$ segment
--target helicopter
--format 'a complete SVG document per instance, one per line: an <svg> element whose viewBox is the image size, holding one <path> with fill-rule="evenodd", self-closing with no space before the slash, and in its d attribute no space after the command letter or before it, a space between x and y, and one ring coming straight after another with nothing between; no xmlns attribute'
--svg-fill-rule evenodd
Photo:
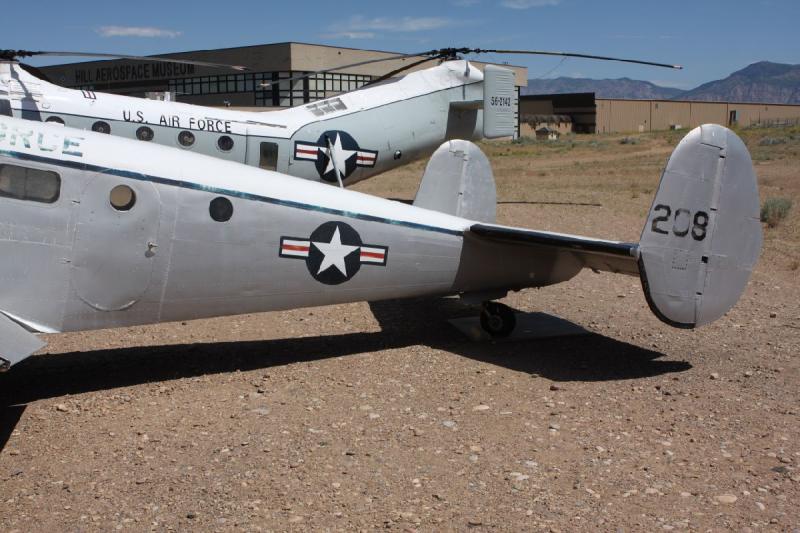
<svg viewBox="0 0 800 533"><path fill-rule="evenodd" d="M57 333L345 303L425 296L453 296L482 303L480 324L494 339L509 335L515 329L515 311L496 301L511 291L566 282L585 268L639 277L650 310L662 321L677 328L692 328L711 323L729 310L742 294L759 255L762 241L757 184L749 152L735 133L720 125L704 125L689 132L670 155L638 243L620 242L495 224L495 186L488 160L476 145L466 140L446 141L433 153L411 205L187 151L51 124L0 116L0 281L0 362L5 371L45 345L36 333Z"/></svg>
<svg viewBox="0 0 800 533"><path fill-rule="evenodd" d="M671 68L680 66L647 61L575 53L526 50L494 50L475 48L445 48L410 54L399 54L333 67L280 80L284 84L317 75L383 61L410 61L405 65L372 81L360 89L289 109L261 112L242 111L144 99L60 87L37 77L37 71L19 62L21 58L37 56L83 56L194 64L243 71L246 67L178 59L75 52L0 50L0 114L39 121L54 122L68 126L171 146L302 178L346 186L429 155L445 140L511 137L516 132L518 104L513 71L496 65L486 65L482 71L460 56L485 53L549 55L631 63ZM440 62L435 66L396 77L406 70L431 62Z"/></svg>

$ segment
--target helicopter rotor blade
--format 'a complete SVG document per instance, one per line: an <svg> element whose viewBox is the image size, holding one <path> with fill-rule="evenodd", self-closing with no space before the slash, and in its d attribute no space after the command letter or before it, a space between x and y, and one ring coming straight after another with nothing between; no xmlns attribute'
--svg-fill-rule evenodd
<svg viewBox="0 0 800 533"><path fill-rule="evenodd" d="M431 56L415 62L394 70L383 75L375 79L370 81L359 88L368 87L377 84L393 77L400 73L417 66L427 62L435 60L439 58L439 56Z"/></svg>
<svg viewBox="0 0 800 533"><path fill-rule="evenodd" d="M622 62L652 66L675 69L680 70L684 68L680 65L676 65L635 59L621 58L588 54L567 52L532 50L514 50L484 49L476 48L474 49L465 48L461 49L454 49L454 53L486 53L538 55L568 57L598 60Z"/></svg>
<svg viewBox="0 0 800 533"><path fill-rule="evenodd" d="M339 70L386 61L397 60L413 57L417 57L438 54L438 50L433 50L420 53L402 54L398 54L382 58L367 60L349 64L329 68L287 78L264 83L262 87L267 87L280 83L297 81L317 75L333 72Z"/></svg>
<svg viewBox="0 0 800 533"><path fill-rule="evenodd" d="M140 61L173 63L180 64L187 64L206 67L224 69L232 69L238 71L249 71L249 68L241 65L231 65L200 61L180 59L167 58L155 56L140 56L120 54L80 52L52 51L3 50L0 50L0 60L13 60L17 58L40 56L65 57L79 57L120 59L124 59Z"/></svg>

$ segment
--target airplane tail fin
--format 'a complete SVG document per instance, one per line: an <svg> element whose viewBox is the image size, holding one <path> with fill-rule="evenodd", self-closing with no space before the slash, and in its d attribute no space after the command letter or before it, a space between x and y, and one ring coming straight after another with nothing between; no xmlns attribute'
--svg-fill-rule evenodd
<svg viewBox="0 0 800 533"><path fill-rule="evenodd" d="M708 124L694 129L681 141L672 154L665 169L639 243L639 269L645 294L652 311L663 321L677 327L694 327L709 323L719 318L737 302L743 291L760 253L762 241L757 184L750 155L742 140L732 131L722 126Z"/></svg>
<svg viewBox="0 0 800 533"><path fill-rule="evenodd" d="M489 160L475 144L464 140L452 140L444 143L438 148L429 161L418 190L413 205L419 207L449 214L472 220L491 223L495 221L496 207L496 191L494 178Z"/></svg>
<svg viewBox="0 0 800 533"><path fill-rule="evenodd" d="M673 151L663 175L639 243L627 243L487 224L473 224L467 235L473 237L471 247L475 256L471 261L496 280L495 287L543 286L569 279L583 268L640 276L646 299L653 313L664 322L675 327L692 328L710 323L724 315L738 300L744 290L759 255L762 241L757 184L750 156L743 142L733 131L718 125L703 125L691 131Z"/></svg>
<svg viewBox="0 0 800 533"><path fill-rule="evenodd" d="M484 70L483 134L485 138L496 138L512 136L517 132L518 100L515 82L515 74L512 70L492 65L485 65Z"/></svg>

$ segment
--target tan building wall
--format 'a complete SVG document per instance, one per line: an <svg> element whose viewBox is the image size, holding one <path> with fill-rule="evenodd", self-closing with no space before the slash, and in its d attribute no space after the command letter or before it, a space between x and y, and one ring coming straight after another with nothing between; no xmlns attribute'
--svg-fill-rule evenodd
<svg viewBox="0 0 800 533"><path fill-rule="evenodd" d="M597 133L636 132L666 130L676 128L692 128L705 123L714 123L727 126L731 125L731 112L736 112L736 125L745 126L762 123L800 120L800 105L776 104L758 104L715 102L674 101L664 100L638 100L596 99L596 115Z"/></svg>
<svg viewBox="0 0 800 533"><path fill-rule="evenodd" d="M597 99L596 104L596 133L627 132L650 131L651 110L649 101Z"/></svg>
<svg viewBox="0 0 800 533"><path fill-rule="evenodd" d="M688 127L692 121L692 103L665 101L655 101L650 102L651 112L650 130L664 130Z"/></svg>

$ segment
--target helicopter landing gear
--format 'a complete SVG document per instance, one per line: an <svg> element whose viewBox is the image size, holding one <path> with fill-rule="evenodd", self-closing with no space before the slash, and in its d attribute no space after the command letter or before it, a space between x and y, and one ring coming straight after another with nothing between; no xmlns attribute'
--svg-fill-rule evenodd
<svg viewBox="0 0 800 533"><path fill-rule="evenodd" d="M480 322L483 329L493 338L504 338L511 334L516 325L516 316L514 311L506 305L491 301L483 302L482 310L480 316Z"/></svg>

